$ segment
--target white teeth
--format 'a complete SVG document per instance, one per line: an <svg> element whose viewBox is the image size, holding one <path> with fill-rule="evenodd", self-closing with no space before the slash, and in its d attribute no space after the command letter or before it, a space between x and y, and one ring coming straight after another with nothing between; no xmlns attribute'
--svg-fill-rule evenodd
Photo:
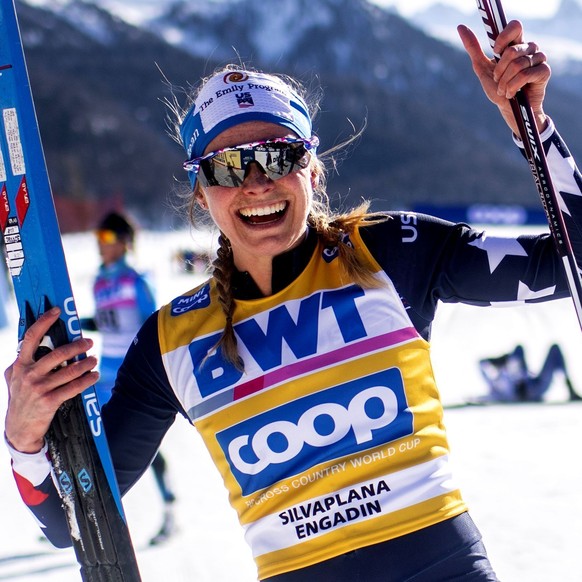
<svg viewBox="0 0 582 582"><path fill-rule="evenodd" d="M260 216L264 216L284 211L286 207L286 202L280 202L268 206L262 207L251 208L241 209L240 214L245 217Z"/></svg>

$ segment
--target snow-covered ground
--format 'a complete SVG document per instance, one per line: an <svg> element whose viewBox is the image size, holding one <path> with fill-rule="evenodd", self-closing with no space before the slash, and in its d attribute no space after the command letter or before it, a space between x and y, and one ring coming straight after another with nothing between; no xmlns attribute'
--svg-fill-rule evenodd
<svg viewBox="0 0 582 582"><path fill-rule="evenodd" d="M567 394L563 383L558 380L550 391L548 403L541 404L451 408L445 414L457 478L473 516L482 531L493 564L503 582L579 582L582 578L582 567L579 557L582 540L582 460L579 449L582 404L563 402ZM144 582L251 582L256 579L254 565L224 488L196 431L179 417L162 445L178 500L176 504L179 533L164 545L149 548L147 542L159 527L162 509L151 472L147 473L124 500ZM434 366L444 401L450 406L486 391L475 364L480 357L500 354L523 342L532 368L536 369L550 344L557 340L564 350L575 385L582 391L582 337L570 299L545 305L506 309L441 306L433 335ZM75 582L81 579L71 550L53 550L46 542L40 541L36 524L21 502L12 479L7 451L0 445L0 581L31 582ZM141 233L134 263L150 271L162 303L199 282L198 276L181 271L173 257L178 250L206 244L203 237L193 242L189 232L163 233ZM79 314L92 314L91 282L98 263L97 253L90 234L65 236L65 246ZM0 369L5 369L14 357L16 320L15 305L8 304L11 326L0 331ZM0 417L5 417L6 388L0 389Z"/></svg>

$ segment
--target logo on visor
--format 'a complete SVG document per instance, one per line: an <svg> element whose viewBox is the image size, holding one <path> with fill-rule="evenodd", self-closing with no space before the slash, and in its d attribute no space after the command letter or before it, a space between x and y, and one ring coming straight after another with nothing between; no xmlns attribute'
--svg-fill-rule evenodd
<svg viewBox="0 0 582 582"><path fill-rule="evenodd" d="M249 78L247 74L239 71L234 71L228 73L224 75L223 80L224 83L232 83L234 84L246 81Z"/></svg>
<svg viewBox="0 0 582 582"><path fill-rule="evenodd" d="M254 102L250 92L246 92L242 93L238 93L235 95L239 108L245 108L254 106Z"/></svg>

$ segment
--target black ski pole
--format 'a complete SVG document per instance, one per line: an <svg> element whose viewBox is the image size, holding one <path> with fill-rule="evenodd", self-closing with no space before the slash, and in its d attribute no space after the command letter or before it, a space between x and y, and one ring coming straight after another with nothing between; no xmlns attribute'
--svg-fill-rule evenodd
<svg viewBox="0 0 582 582"><path fill-rule="evenodd" d="M562 209L566 205L556 190L549 169L544 149L528 97L523 91L518 91L515 97L510 100L512 109L519 128L521 138L524 144L525 152L546 216L557 250L562 260L567 277L571 295L580 326L582 327L582 285L581 268L577 263L573 251L566 222L567 218ZM477 5L492 48L498 35L508 25L500 0L477 0Z"/></svg>

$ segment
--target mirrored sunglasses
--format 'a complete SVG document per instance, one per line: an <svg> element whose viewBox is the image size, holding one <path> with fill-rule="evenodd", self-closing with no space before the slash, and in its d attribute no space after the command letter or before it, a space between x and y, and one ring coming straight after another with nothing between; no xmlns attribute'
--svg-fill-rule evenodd
<svg viewBox="0 0 582 582"><path fill-rule="evenodd" d="M104 244L112 244L118 241L118 235L114 231L110 230L105 230L101 229L96 231L95 232L98 242Z"/></svg>
<svg viewBox="0 0 582 582"><path fill-rule="evenodd" d="M204 187L213 186L236 187L240 186L248 174L250 164L257 163L261 171L273 180L277 180L295 171L305 168L309 163L309 152L318 146L319 140L315 135L309 139L278 138L266 141L260 141L214 151L201 157L186 161L183 166L186 171L195 172L200 183Z"/></svg>

